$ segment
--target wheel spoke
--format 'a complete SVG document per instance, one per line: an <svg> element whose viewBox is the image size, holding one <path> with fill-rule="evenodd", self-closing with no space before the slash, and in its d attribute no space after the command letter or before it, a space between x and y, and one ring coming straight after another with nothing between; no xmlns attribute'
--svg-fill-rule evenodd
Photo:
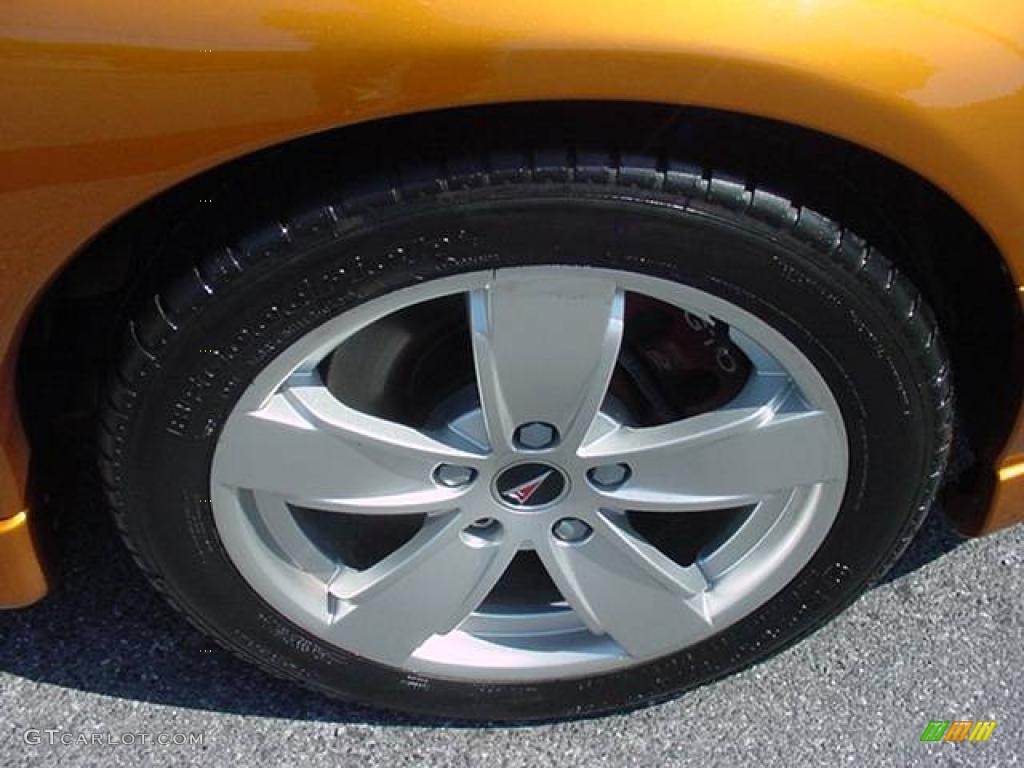
<svg viewBox="0 0 1024 768"><path fill-rule="evenodd" d="M559 590L588 627L596 633L608 635L634 658L644 658L679 647L691 637L706 633L709 621L704 609L703 594L709 585L698 566L680 566L641 538L621 515L600 513L591 518L594 522L594 533L580 544L564 544L551 540L538 547L538 553Z"/></svg>
<svg viewBox="0 0 1024 768"><path fill-rule="evenodd" d="M624 300L622 291L611 281L590 275L580 268L549 269L542 277L498 271L488 286L470 293L470 318L479 392L491 445L503 448L510 446L515 426L531 422L543 422L557 427L564 445L579 446L592 424L605 395L616 362L622 333Z"/></svg>
<svg viewBox="0 0 1024 768"><path fill-rule="evenodd" d="M628 482L616 490L596 490L604 507L637 511L684 511L733 508L757 503L765 497L790 488L827 482L841 477L845 467L844 441L832 416L817 410L787 410L796 397L784 377L765 376L749 385L746 393L731 406L666 425L637 429L622 427L586 447L583 453L589 465L626 463L632 471Z"/></svg>
<svg viewBox="0 0 1024 768"><path fill-rule="evenodd" d="M375 656L398 667L430 637L451 631L473 611L499 580L515 554L515 547L501 541L492 542L462 535L462 522L457 514L428 518L418 534L382 561L362 572L344 572L328 586L328 593L336 603L335 618L329 630L332 641L349 648L373 648Z"/></svg>
<svg viewBox="0 0 1024 768"><path fill-rule="evenodd" d="M235 416L230 433L221 439L231 445L220 445L214 475L222 485L274 493L295 505L342 512L377 514L410 514L452 509L465 490L444 487L432 481L434 469L443 462L476 468L484 457L454 449L405 426L370 416L345 406L314 378L304 377L291 382L259 409Z"/></svg>

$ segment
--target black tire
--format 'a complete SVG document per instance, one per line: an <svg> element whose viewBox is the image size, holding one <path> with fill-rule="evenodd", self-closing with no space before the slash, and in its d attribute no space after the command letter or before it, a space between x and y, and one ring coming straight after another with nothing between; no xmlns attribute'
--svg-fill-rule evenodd
<svg viewBox="0 0 1024 768"><path fill-rule="evenodd" d="M142 303L128 330L122 358L110 385L101 427L102 471L112 511L130 549L155 586L196 625L226 647L271 672L331 695L433 716L479 719L534 719L603 713L657 701L738 670L791 644L828 621L891 567L926 515L939 487L951 441L953 406L949 368L933 315L915 288L880 254L830 220L775 195L686 167L636 157L626 165L566 152L558 163L499 162L495 157L448 165L459 172L418 175L419 181L381 185L377 194L357 195L344 188L276 214L216 248L195 254L196 262ZM743 307L779 330L811 360L831 388L845 419L851 455L846 496L832 530L809 564L780 593L742 620L695 646L641 666L595 677L526 684L477 684L416 676L351 655L320 641L269 607L238 574L219 539L209 508L209 468L218 432L240 393L268 361L302 334L357 304L407 285L463 271L528 263L590 264L639 271L695 286ZM200 350L219 348L216 358Z"/></svg>

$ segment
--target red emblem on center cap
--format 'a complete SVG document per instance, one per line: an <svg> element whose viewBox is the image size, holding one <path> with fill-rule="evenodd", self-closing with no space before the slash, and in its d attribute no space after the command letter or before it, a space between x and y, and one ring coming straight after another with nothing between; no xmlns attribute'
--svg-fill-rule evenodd
<svg viewBox="0 0 1024 768"><path fill-rule="evenodd" d="M502 493L502 496L519 505L525 505L529 500L543 484L553 473L553 470L547 470L537 477Z"/></svg>

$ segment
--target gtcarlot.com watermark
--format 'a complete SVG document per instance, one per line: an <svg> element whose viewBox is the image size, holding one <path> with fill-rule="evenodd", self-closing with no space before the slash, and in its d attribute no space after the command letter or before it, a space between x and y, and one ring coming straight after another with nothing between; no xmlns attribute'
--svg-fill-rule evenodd
<svg viewBox="0 0 1024 768"><path fill-rule="evenodd" d="M130 746L134 745L185 746L203 746L205 733L168 732L154 733L147 732L127 733L99 732L75 732L58 729L28 729L23 732L23 740L28 745Z"/></svg>

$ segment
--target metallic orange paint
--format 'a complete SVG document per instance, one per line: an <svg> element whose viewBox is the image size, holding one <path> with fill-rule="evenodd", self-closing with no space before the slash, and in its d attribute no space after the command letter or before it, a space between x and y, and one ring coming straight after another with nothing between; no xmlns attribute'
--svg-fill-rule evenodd
<svg viewBox="0 0 1024 768"><path fill-rule="evenodd" d="M785 120L849 139L905 164L946 191L972 214L994 239L1018 284L1024 285L1024 151L1024 3L1014 0L806 0L562 0L249 0L137 2L133 0L8 0L0 17L0 487L0 519L25 507L28 451L13 404L13 371L20 325L48 280L99 230L149 196L222 161L293 137L376 118L459 105L553 99L621 99L720 108ZM1007 475L1002 482L995 522L1020 520L1022 477ZM1008 467L1024 455L1024 434L1020 430L1005 458Z"/></svg>
<svg viewBox="0 0 1024 768"><path fill-rule="evenodd" d="M39 554L39 541L25 510L0 522L0 607L10 608L26 606L37 601L47 594L51 584Z"/></svg>
<svg viewBox="0 0 1024 768"><path fill-rule="evenodd" d="M972 520L965 533L979 535L1004 528L1024 520L1024 411L1019 416L1015 430L998 464L993 497L986 514L980 519Z"/></svg>

